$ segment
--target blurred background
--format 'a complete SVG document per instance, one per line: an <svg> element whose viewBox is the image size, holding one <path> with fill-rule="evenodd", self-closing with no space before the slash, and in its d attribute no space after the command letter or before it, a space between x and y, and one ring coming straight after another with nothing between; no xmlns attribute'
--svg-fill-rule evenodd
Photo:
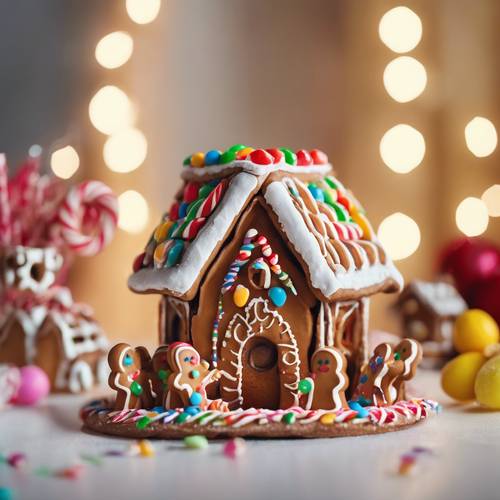
<svg viewBox="0 0 500 500"><path fill-rule="evenodd" d="M70 278L75 297L92 305L111 338L152 343L156 340L157 296L135 296L125 287L134 256L140 253L163 211L167 210L177 187L183 158L191 153L243 143L262 147L319 148L326 151L338 174L363 203L384 244L407 280L434 277L438 250L451 239L465 234L500 243L500 177L497 131L500 126L500 2L493 0L370 0L106 0L19 0L15 2L0 1L0 151L7 153L10 169L23 160L34 144L42 147L44 168L74 183L90 177L104 181L120 196L120 228L112 244L97 257L77 260ZM400 326L387 308L396 298L388 296L373 299L371 327L394 330Z"/></svg>

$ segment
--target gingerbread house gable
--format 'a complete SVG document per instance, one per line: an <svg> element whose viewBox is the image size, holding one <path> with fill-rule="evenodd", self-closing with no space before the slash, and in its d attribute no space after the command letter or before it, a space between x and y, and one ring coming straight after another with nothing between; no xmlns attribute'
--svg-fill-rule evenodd
<svg viewBox="0 0 500 500"><path fill-rule="evenodd" d="M332 174L332 166L325 161L325 155L321 156L322 164L290 165L284 155L277 159L275 154L275 161L265 165L257 163L262 157L239 159L227 164L201 167L185 166L182 175L185 183L182 191L151 237L145 251L134 264L134 272L129 281L129 288L138 293L160 293L189 300L196 296L200 282L222 247L228 240L243 211L255 196L263 199L268 209L267 213L303 269L311 290L319 300L331 302L340 298L344 300L355 299L382 291L387 292L400 290L402 278L379 243L359 203Z"/></svg>

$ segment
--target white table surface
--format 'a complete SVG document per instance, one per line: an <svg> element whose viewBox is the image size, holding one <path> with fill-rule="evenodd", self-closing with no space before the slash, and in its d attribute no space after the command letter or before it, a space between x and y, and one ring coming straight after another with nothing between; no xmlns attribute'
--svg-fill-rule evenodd
<svg viewBox="0 0 500 500"><path fill-rule="evenodd" d="M246 454L232 461L222 454L222 442L215 442L203 450L188 450L179 442L154 441L157 456L153 458L133 457L105 457L101 465L86 464L81 478L73 480L37 476L33 471L38 467L62 468L78 462L81 454L99 455L113 449L125 449L128 440L90 435L81 432L78 411L80 404L90 397L52 396L39 408L17 408L0 411L0 453L25 452L29 461L24 469L18 470L0 464L0 486L12 487L16 499L54 500L63 499L163 499L167 500L188 499L244 500L249 499L363 499L367 500L408 499L498 500L500 496L500 412L486 412L454 405L440 392L437 373L421 371L413 385L422 395L436 399L443 403L444 410L441 414L409 430L377 436L312 440L247 440ZM434 456L419 460L411 475L401 477L397 472L400 456L415 446L424 446L432 450Z"/></svg>

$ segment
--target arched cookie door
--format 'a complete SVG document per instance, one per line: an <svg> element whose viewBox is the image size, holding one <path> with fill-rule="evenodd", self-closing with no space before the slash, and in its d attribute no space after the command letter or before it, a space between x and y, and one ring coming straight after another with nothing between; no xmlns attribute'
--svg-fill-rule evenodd
<svg viewBox="0 0 500 500"><path fill-rule="evenodd" d="M237 406L275 409L293 407L298 401L297 389L300 378L300 362L298 345L290 326L276 310L270 308L268 299L254 298L247 306L243 314L236 313L229 323L221 346L220 367L222 374L220 389L223 399Z"/></svg>

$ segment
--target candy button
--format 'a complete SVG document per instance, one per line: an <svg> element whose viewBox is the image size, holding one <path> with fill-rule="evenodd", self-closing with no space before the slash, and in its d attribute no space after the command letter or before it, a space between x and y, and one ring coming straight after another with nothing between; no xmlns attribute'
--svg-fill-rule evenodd
<svg viewBox="0 0 500 500"><path fill-rule="evenodd" d="M301 379L298 385L298 389L300 393L305 394L309 394L312 389L312 383L310 380L306 379Z"/></svg>
<svg viewBox="0 0 500 500"><path fill-rule="evenodd" d="M312 164L312 160L311 156L307 150L302 149L297 151L296 156L297 154L297 165L300 166L308 166Z"/></svg>
<svg viewBox="0 0 500 500"><path fill-rule="evenodd" d="M184 246L184 241L176 240L168 252L166 264L167 269L168 268L172 267L178 263L181 257Z"/></svg>
<svg viewBox="0 0 500 500"><path fill-rule="evenodd" d="M190 159L191 166L199 168L204 166L205 158L205 156L203 152L197 152L191 156L191 161Z"/></svg>
<svg viewBox="0 0 500 500"><path fill-rule="evenodd" d="M142 416L136 423L136 428L140 430L144 429L150 424L151 420L148 416Z"/></svg>
<svg viewBox="0 0 500 500"><path fill-rule="evenodd" d="M250 147L245 147L245 148L238 151L236 155L236 157L238 160L242 160L246 159L249 154L254 151L254 148Z"/></svg>
<svg viewBox="0 0 500 500"><path fill-rule="evenodd" d="M367 418L369 415L369 411L365 408L361 406L359 402L355 401L349 401L348 404L351 409L357 412L357 418Z"/></svg>
<svg viewBox="0 0 500 500"><path fill-rule="evenodd" d="M142 253L136 256L133 262L133 272L137 272L142 268L145 255L145 252Z"/></svg>
<svg viewBox="0 0 500 500"><path fill-rule="evenodd" d="M168 249L174 244L171 240L167 240L157 245L153 255L155 268L161 268L163 265L167 256Z"/></svg>
<svg viewBox="0 0 500 500"><path fill-rule="evenodd" d="M266 149L266 152L270 154L273 158L273 163L279 163L283 160L284 156L284 153L280 150L276 148L269 148L271 149Z"/></svg>
<svg viewBox="0 0 500 500"><path fill-rule="evenodd" d="M182 202L179 207L178 217L179 219L183 219L186 216L189 205L190 204L186 202Z"/></svg>
<svg viewBox="0 0 500 500"><path fill-rule="evenodd" d="M199 406L202 403L203 399L201 393L195 391L192 395L191 394L190 401L191 405L195 406Z"/></svg>
<svg viewBox="0 0 500 500"><path fill-rule="evenodd" d="M341 204L349 211L350 209L350 205L351 205L349 201L346 197L339 195L337 199L337 202Z"/></svg>
<svg viewBox="0 0 500 500"><path fill-rule="evenodd" d="M241 150L246 149L244 148L248 147L242 144L236 144L227 149L229 150L228 151L236 153Z"/></svg>
<svg viewBox="0 0 500 500"><path fill-rule="evenodd" d="M194 379L196 379L200 377L200 372L198 370L194 369L190 372L189 376Z"/></svg>
<svg viewBox="0 0 500 500"><path fill-rule="evenodd" d="M334 413L326 413L328 414L324 414L320 419L320 423L322 424L329 425L334 423L336 418Z"/></svg>
<svg viewBox="0 0 500 500"><path fill-rule="evenodd" d="M154 238L156 242L161 242L165 240L167 236L169 230L173 223L171 220L160 224L155 230L154 234Z"/></svg>
<svg viewBox="0 0 500 500"><path fill-rule="evenodd" d="M138 396L139 396L143 393L143 389L141 385L135 381L133 381L130 387L130 389L133 395Z"/></svg>
<svg viewBox="0 0 500 500"><path fill-rule="evenodd" d="M248 158L252 163L259 165L270 165L274 162L274 158L268 153L265 150L261 149L257 149L250 153L250 154Z"/></svg>
<svg viewBox="0 0 500 500"><path fill-rule="evenodd" d="M184 443L187 448L194 449L203 449L208 447L208 441L206 437L201 435L195 435L193 436L186 436L184 439Z"/></svg>
<svg viewBox="0 0 500 500"><path fill-rule="evenodd" d="M296 417L295 413L291 412L287 412L289 413L284 414L282 418L282 420L285 424L289 425L294 423L296 421Z"/></svg>
<svg viewBox="0 0 500 500"><path fill-rule="evenodd" d="M182 413L176 417L175 422L177 424L181 424L185 422L190 416L188 413L184 412Z"/></svg>
<svg viewBox="0 0 500 500"><path fill-rule="evenodd" d="M209 150L205 155L205 165L208 166L217 165L219 162L221 154L220 151L216 150Z"/></svg>
<svg viewBox="0 0 500 500"><path fill-rule="evenodd" d="M314 149L310 151L310 155L312 159L314 165L328 164L328 159L327 155L323 152L317 149Z"/></svg>
<svg viewBox="0 0 500 500"><path fill-rule="evenodd" d="M237 152L228 150L229 151L226 151L221 155L219 160L219 164L225 164L233 162L236 158L236 153Z"/></svg>
<svg viewBox="0 0 500 500"><path fill-rule="evenodd" d="M188 203L192 203L194 201L198 198L199 189L200 187L198 183L192 182L188 182L185 187L184 190L183 197L184 201Z"/></svg>
<svg viewBox="0 0 500 500"><path fill-rule="evenodd" d="M237 286L234 291L233 296L233 300L235 304L237 307L241 307L245 306L248 300L249 296L249 289L242 285L237 285Z"/></svg>
<svg viewBox="0 0 500 500"><path fill-rule="evenodd" d="M199 198L204 199L213 191L214 187L212 184L208 183L200 187L199 192L198 194Z"/></svg>
<svg viewBox="0 0 500 500"><path fill-rule="evenodd" d="M200 413L201 409L197 406L189 406L184 409L184 412L191 416L193 416L199 413Z"/></svg>
<svg viewBox="0 0 500 500"><path fill-rule="evenodd" d="M173 203L169 211L169 219L172 221L179 219L179 204L180 203L177 202Z"/></svg>
<svg viewBox="0 0 500 500"><path fill-rule="evenodd" d="M191 156L188 156L184 159L183 164L185 166L189 166L191 162Z"/></svg>
<svg viewBox="0 0 500 500"><path fill-rule="evenodd" d="M500 410L500 356L495 356L484 364L478 372L475 382L475 393L477 401L482 405L492 409Z"/></svg>
<svg viewBox="0 0 500 500"><path fill-rule="evenodd" d="M317 187L317 186L313 184L309 184L308 187L309 192L310 192L314 199L318 201L322 202L326 201L322 190Z"/></svg>
<svg viewBox="0 0 500 500"><path fill-rule="evenodd" d="M273 287L269 289L268 294L271 300L274 304L275 306L280 307L284 305L287 299L287 297L286 293L284 289L280 287Z"/></svg>
<svg viewBox="0 0 500 500"><path fill-rule="evenodd" d="M281 148L282 153L283 152L285 159L286 163L290 165L296 165L297 163L297 156L294 152L289 149L285 148Z"/></svg>

